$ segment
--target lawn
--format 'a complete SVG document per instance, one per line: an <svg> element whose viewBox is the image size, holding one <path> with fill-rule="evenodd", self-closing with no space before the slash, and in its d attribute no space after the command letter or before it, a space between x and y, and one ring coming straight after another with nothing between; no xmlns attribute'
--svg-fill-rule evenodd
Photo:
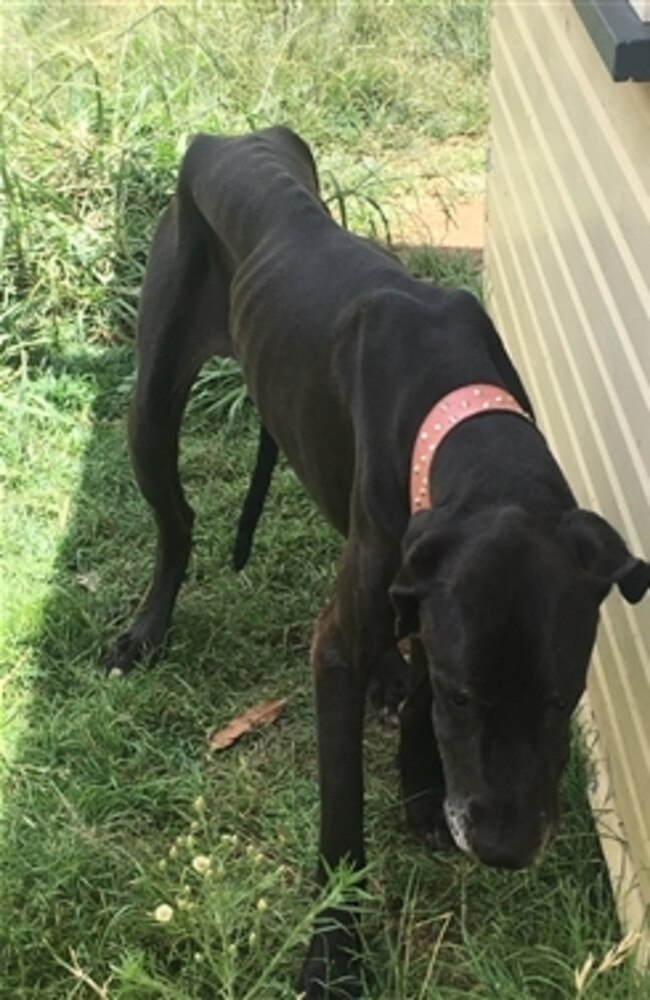
<svg viewBox="0 0 650 1000"><path fill-rule="evenodd" d="M155 220L173 188L175 167L190 134L199 130L235 132L280 121L295 127L314 147L331 211L357 231L384 239L407 232L402 207L420 197L452 216L458 203L481 194L487 137L488 3L423 0L238 0L159 5L27 1L3 14L2 175L4 204L0 288L2 545L0 647L0 886L0 997L4 1000L278 1000L295 997L294 979L317 905L313 881L317 819L312 701L308 659L312 622L331 588L339 546L286 466L279 467L250 564L237 576L229 568L234 529L255 452L256 420L230 365L210 365L195 387L183 435L183 479L198 516L192 569L179 601L170 651L158 665L109 682L100 669L101 652L129 619L148 580L153 554L152 525L128 471L123 422L132 379L134 323L139 282ZM648 993L629 963L610 953L622 938L585 795L585 769L577 746L563 786L563 829L542 865L513 875L481 869L456 853L433 855L407 837L395 786L396 731L369 712L367 729L369 869L362 891L370 1000L562 1000L639 1000ZM419 276L481 292L476 256L411 246L399 250ZM280 720L221 753L209 749L208 735L253 704L286 697ZM338 900L351 880L343 871L324 893Z"/></svg>

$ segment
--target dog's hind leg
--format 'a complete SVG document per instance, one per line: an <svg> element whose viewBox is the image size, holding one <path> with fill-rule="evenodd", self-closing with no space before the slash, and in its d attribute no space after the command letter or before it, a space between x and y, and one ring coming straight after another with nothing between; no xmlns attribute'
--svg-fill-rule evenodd
<svg viewBox="0 0 650 1000"><path fill-rule="evenodd" d="M131 629L120 636L105 658L106 670L128 671L143 655L159 653L164 647L177 593L185 574L190 553L193 513L186 499L178 476L178 436L188 393L201 365L214 353L228 353L227 322L227 287L211 234L189 198L178 197L164 215L153 242L141 298L137 342L138 366L136 386L129 416L129 443L133 468L139 487L152 509L157 527L157 544L153 580Z"/></svg>
<svg viewBox="0 0 650 1000"><path fill-rule="evenodd" d="M238 524L233 554L233 567L237 572L246 565L250 555L254 533L261 516L273 473L278 457L278 446L263 424L260 429L258 449L255 465Z"/></svg>

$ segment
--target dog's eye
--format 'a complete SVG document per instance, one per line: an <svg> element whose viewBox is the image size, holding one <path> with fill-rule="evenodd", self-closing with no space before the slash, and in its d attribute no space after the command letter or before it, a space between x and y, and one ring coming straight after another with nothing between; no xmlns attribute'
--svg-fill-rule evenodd
<svg viewBox="0 0 650 1000"><path fill-rule="evenodd" d="M459 708L466 708L470 702L469 696L464 691L458 690L451 691L449 696L453 705Z"/></svg>

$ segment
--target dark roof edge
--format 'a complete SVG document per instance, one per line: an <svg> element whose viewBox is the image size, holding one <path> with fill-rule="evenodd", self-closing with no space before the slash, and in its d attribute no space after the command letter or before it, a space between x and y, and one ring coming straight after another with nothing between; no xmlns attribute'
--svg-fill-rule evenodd
<svg viewBox="0 0 650 1000"><path fill-rule="evenodd" d="M642 22L627 0L572 0L578 13L615 82L630 80L641 82L650 81L650 22Z"/></svg>

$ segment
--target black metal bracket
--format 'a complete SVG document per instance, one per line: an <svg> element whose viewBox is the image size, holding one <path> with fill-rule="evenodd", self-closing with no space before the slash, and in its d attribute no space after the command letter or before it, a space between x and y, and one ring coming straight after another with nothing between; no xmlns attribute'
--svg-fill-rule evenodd
<svg viewBox="0 0 650 1000"><path fill-rule="evenodd" d="M642 22L627 0L573 0L574 5L585 26L608 69L614 81L650 81L650 22Z"/></svg>

